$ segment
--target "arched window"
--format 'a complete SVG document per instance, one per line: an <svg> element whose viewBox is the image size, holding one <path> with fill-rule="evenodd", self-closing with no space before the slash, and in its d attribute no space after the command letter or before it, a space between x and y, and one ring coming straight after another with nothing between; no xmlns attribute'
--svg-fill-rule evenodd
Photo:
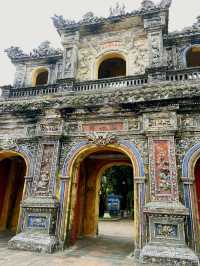
<svg viewBox="0 0 200 266"><path fill-rule="evenodd" d="M200 65L200 46L195 46L191 48L187 51L186 57L187 63L187 67L199 67Z"/></svg>
<svg viewBox="0 0 200 266"><path fill-rule="evenodd" d="M46 85L48 82L49 73L47 69L42 67L43 68L40 68L36 69L33 73L32 82L33 86L44 85Z"/></svg>
<svg viewBox="0 0 200 266"><path fill-rule="evenodd" d="M47 84L48 80L48 71L44 71L44 72L39 73L36 78L36 85L43 85Z"/></svg>
<svg viewBox="0 0 200 266"><path fill-rule="evenodd" d="M122 58L118 56L113 56L111 57L106 59L102 61L100 65L99 64L98 73L98 79L109 78L115 77L126 76L126 61Z"/></svg>

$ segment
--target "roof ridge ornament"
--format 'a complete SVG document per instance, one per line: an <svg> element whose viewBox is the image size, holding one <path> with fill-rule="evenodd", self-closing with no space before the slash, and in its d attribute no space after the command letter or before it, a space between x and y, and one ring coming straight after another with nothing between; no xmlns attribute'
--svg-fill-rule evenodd
<svg viewBox="0 0 200 266"><path fill-rule="evenodd" d="M198 29L200 29L200 14L196 19L198 20L193 24L193 28Z"/></svg>
<svg viewBox="0 0 200 266"><path fill-rule="evenodd" d="M155 3L154 5L153 1L149 0L143 0L141 4L143 10L144 9L150 9L155 8Z"/></svg>
<svg viewBox="0 0 200 266"><path fill-rule="evenodd" d="M169 8L171 6L172 0L162 0L159 5L159 7L164 8Z"/></svg>
<svg viewBox="0 0 200 266"><path fill-rule="evenodd" d="M24 53L24 52L20 47L16 46L11 46L11 47L4 50L7 55L11 60L18 59L26 57L30 56L29 55Z"/></svg>
<svg viewBox="0 0 200 266"><path fill-rule="evenodd" d="M53 23L56 28L63 28L68 25L76 24L76 21L74 20L65 19L62 15L56 15L56 14L51 18L53 22Z"/></svg>
<svg viewBox="0 0 200 266"><path fill-rule="evenodd" d="M12 46L11 47L6 49L5 51L10 59L13 60L28 59L32 59L53 56L57 56L62 55L62 51L61 49L57 49L50 46L50 42L48 41L44 41L37 47L39 48L34 49L28 54L24 53L24 52L21 48Z"/></svg>
<svg viewBox="0 0 200 266"><path fill-rule="evenodd" d="M125 8L126 10L125 5L126 4L124 4L120 6L119 2L118 1L115 5L115 7L110 7L109 9L110 13L109 17L118 16L125 15L126 13Z"/></svg>

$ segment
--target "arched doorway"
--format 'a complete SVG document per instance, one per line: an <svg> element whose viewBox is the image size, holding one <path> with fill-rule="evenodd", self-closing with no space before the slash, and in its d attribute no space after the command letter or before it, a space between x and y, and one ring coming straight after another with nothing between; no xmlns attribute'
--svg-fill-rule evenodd
<svg viewBox="0 0 200 266"><path fill-rule="evenodd" d="M71 207L74 211L73 217L71 217L71 230L70 243L74 243L79 237L88 236L95 236L97 235L99 215L99 201L100 183L101 179L104 169L110 165L117 165L125 163L128 164L132 164L128 156L116 150L110 150L105 148L91 153L82 159L77 167L75 186L73 187L73 191L72 193L76 196L72 200L72 205Z"/></svg>
<svg viewBox="0 0 200 266"><path fill-rule="evenodd" d="M131 186L132 196L134 195L133 190L134 190L133 181L134 175L131 160L127 155L120 150L106 147L99 147L96 149L92 149L87 153L77 158L77 159L74 165L74 171L73 180L71 180L70 206L68 207L71 211L71 214L69 218L70 221L68 229L68 244L70 245L74 244L78 241L78 245L86 240L91 249L93 247L98 243L99 248L102 252L107 247L113 254L117 254L120 250L127 255L133 252L134 240L134 224L133 226L134 217L131 217L132 223L128 225L130 230L127 230L127 224L125 224L121 214L122 208L125 216L126 209L125 211L124 207L127 203L121 202L124 206L118 210L117 216L112 214L110 209L111 218L105 217L104 221L99 220L101 180L103 174L107 174L108 175L109 169L115 167L115 171L121 167L126 166L131 168L131 180L132 178ZM127 180L125 175L122 179L114 173L114 178L116 182L119 181L118 186L123 186L123 181ZM121 200L122 202L127 195L127 190L124 196ZM122 195L125 192L123 189L119 189ZM134 205L131 207L133 215ZM90 242L87 241L89 236ZM110 192L109 196L113 196ZM120 195L114 195L117 196L122 196Z"/></svg>
<svg viewBox="0 0 200 266"><path fill-rule="evenodd" d="M200 46L195 46L191 47L187 52L186 55L187 67L199 67L200 65Z"/></svg>
<svg viewBox="0 0 200 266"><path fill-rule="evenodd" d="M10 232L14 233L17 231L20 209L20 203L22 199L23 192L24 186L24 177L26 174L27 168L26 163L23 157L16 152L8 151L2 151L0 154L0 232Z"/></svg>
<svg viewBox="0 0 200 266"><path fill-rule="evenodd" d="M85 182L83 177L86 172L86 178L88 175L88 167L85 167L85 163L90 156L100 156L103 154L112 159L112 154L122 157L131 164L134 174L133 182L134 196L134 219L132 229L130 232L134 240L135 252L138 252L143 246L145 238L144 233L144 220L143 209L145 202L145 188L144 165L140 153L134 144L128 141L124 141L116 142L114 138L107 137L102 139L101 135L95 134L95 141L83 141L72 147L71 149L65 158L62 170L62 175L60 193L60 212L58 229L60 241L63 241L63 245L73 244L80 236L96 236L98 219L99 207L97 203L99 202L98 187L99 182L97 182L99 174L102 168L108 164L108 158L103 165L98 164L97 168L95 164L89 164L89 166L96 170L89 174L95 178L89 178L92 183L88 182L88 191L90 195L94 200L85 200L84 193L80 193L84 187ZM83 201L88 211L83 214L81 210ZM118 162L114 161L111 161L112 164ZM84 185L79 185L81 181ZM79 196L83 194L83 198ZM96 186L94 188L94 182Z"/></svg>

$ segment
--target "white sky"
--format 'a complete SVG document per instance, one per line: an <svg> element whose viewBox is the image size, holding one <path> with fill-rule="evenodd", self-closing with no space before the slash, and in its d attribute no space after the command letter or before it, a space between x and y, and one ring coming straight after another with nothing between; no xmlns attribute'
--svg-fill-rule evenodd
<svg viewBox="0 0 200 266"><path fill-rule="evenodd" d="M15 70L10 61L4 53L4 49L5 49L11 46L18 46L22 48L26 51L29 51L38 46L43 40L49 40L53 46L58 47L60 46L60 40L50 18L55 14L62 15L66 18L79 20L86 12L91 11L98 16L108 16L109 12L109 7L116 4L117 0L0 0L0 69L1 67L0 76L0 85L12 84ZM169 30L171 31L178 30L191 25L195 22L197 16L200 15L200 0L173 0L170 10L170 19ZM120 0L119 3L124 3L126 6L126 10L130 12L139 8L142 0ZM155 4L162 0L154 0Z"/></svg>

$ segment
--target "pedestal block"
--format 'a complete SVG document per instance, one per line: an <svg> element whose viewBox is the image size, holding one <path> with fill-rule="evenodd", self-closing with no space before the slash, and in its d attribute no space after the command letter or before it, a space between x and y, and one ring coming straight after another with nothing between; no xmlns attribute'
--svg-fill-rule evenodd
<svg viewBox="0 0 200 266"><path fill-rule="evenodd" d="M55 198L49 197L28 197L22 204L23 220L24 220L22 228L22 232L13 237L8 243L8 248L13 249L28 250L33 251L51 253L58 248L58 239L56 235L56 223L58 207L58 204Z"/></svg>
<svg viewBox="0 0 200 266"><path fill-rule="evenodd" d="M167 265L187 265L194 266L199 265L198 258L193 251L186 246L185 241L185 234L184 225L186 216L189 214L188 210L179 202L151 202L145 205L144 212L147 217L148 223L149 241L147 245L143 248L140 254L140 259L142 263L157 263Z"/></svg>

